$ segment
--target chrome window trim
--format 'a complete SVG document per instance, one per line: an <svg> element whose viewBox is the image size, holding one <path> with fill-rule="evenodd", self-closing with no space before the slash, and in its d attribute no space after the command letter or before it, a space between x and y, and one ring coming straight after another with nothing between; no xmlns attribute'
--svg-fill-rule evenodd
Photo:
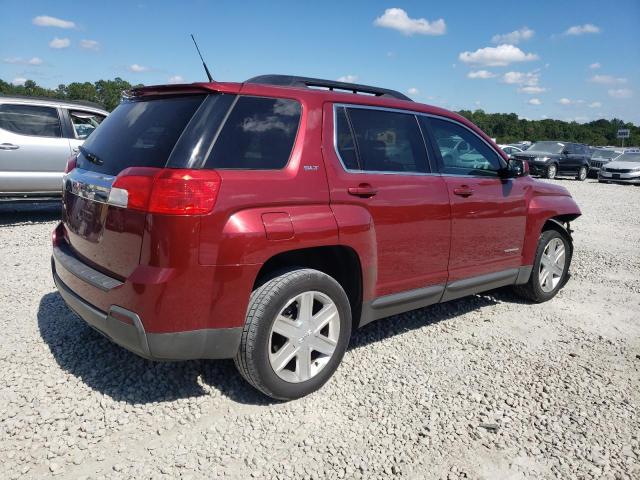
<svg viewBox="0 0 640 480"><path fill-rule="evenodd" d="M337 108L355 108L393 112L413 115L418 120L418 116L433 118L450 122L460 126L482 141L498 158L505 168L506 167L504 158L482 137L466 125L456 120L445 116L409 110L405 109L345 103L333 103L333 139L334 151L340 162L342 167L347 173L358 174L383 174L400 175L423 176L451 176L475 178L497 178L493 176L461 174L454 174L438 172L420 173L422 172L390 172L380 171L354 170L346 168L338 149L337 142ZM422 128L418 122L418 126L425 142L425 148L427 152L427 162L433 171L433 166L428 153L428 149Z"/></svg>

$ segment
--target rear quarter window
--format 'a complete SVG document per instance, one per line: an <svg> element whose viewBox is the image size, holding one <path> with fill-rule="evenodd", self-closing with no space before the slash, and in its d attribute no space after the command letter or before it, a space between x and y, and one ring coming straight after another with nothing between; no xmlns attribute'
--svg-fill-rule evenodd
<svg viewBox="0 0 640 480"><path fill-rule="evenodd" d="M290 157L300 123L301 107L297 101L288 99L240 96L232 109L221 130L205 163L205 168L238 169L253 169L260 170L284 168Z"/></svg>

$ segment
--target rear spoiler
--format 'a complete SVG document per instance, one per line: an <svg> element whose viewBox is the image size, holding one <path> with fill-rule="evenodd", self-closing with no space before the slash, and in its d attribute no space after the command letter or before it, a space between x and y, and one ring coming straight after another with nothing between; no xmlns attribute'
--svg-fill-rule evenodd
<svg viewBox="0 0 640 480"><path fill-rule="evenodd" d="M203 93L238 93L242 85L236 83L208 82L202 82L202 83L159 85L146 86L131 89L123 92L123 98L129 99L152 96L160 96L179 95Z"/></svg>

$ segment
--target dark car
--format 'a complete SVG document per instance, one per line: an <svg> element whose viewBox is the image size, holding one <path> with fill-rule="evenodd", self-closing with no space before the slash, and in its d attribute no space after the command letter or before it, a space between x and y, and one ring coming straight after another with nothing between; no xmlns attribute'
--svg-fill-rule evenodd
<svg viewBox="0 0 640 480"><path fill-rule="evenodd" d="M414 102L398 92L367 86L290 76L262 76L240 83L208 83L137 88L91 135L65 175L62 220L53 233L53 278L62 297L85 321L121 346L152 360L234 358L239 371L255 388L276 399L298 398L320 388L338 367L355 328L388 316L507 285L534 303L550 300L566 283L573 249L569 224L581 211L565 188L532 179L522 163L510 160L479 128L454 112Z"/></svg>
<svg viewBox="0 0 640 480"><path fill-rule="evenodd" d="M549 179L553 179L557 176L572 176L581 181L586 180L589 170L589 163L591 155L589 147L583 144L558 141L541 141L534 143L527 151L513 155L517 160L525 160L529 163L530 173L534 175L542 176Z"/></svg>

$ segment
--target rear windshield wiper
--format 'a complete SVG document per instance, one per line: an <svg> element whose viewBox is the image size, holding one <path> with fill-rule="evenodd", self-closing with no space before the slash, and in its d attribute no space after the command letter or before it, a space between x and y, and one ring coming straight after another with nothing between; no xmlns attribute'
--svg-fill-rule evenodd
<svg viewBox="0 0 640 480"><path fill-rule="evenodd" d="M95 154L89 151L84 147L80 145L79 149L82 154L91 162L97 165L103 165L103 160L101 159Z"/></svg>

